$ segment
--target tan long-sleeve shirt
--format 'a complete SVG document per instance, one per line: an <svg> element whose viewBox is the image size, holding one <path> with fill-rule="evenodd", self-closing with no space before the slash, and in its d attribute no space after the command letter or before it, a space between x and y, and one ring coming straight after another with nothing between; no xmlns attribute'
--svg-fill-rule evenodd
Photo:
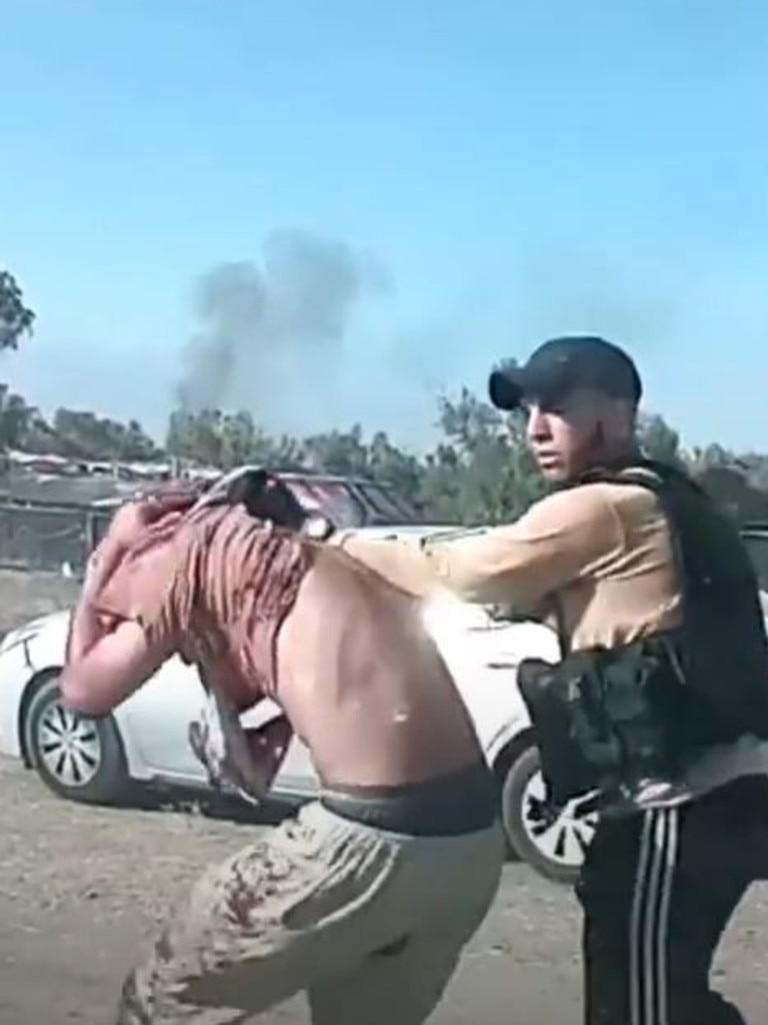
<svg viewBox="0 0 768 1025"><path fill-rule="evenodd" d="M614 648L680 623L683 602L675 575L669 530L654 493L640 485L599 482L557 492L539 502L515 523L429 543L422 549L412 542L376 540L359 535L340 540L348 552L400 587L422 597L446 586L472 602L507 605L522 615L534 615L556 626L553 601L558 600L564 629L574 651L599 645ZM637 796L638 805L648 807L678 805L740 777L768 773L768 744L748 735L737 742L710 749L672 784L652 784Z"/></svg>
<svg viewBox="0 0 768 1025"><path fill-rule="evenodd" d="M344 550L403 589L420 597L445 586L472 602L510 606L515 612L554 621L555 600L560 606L563 626L575 650L600 644L611 648L680 622L681 598L673 564L669 530L654 493L638 485L600 482L556 492L537 503L516 522L425 544L375 539L359 534L339 539Z"/></svg>

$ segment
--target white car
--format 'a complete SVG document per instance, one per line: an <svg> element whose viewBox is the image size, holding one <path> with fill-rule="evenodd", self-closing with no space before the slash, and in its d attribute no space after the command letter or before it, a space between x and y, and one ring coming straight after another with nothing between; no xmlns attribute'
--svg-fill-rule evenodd
<svg viewBox="0 0 768 1025"><path fill-rule="evenodd" d="M73 800L106 803L117 802L134 783L187 788L208 788L207 779L188 742L186 729L205 701L195 670L175 658L168 661L147 684L105 718L87 719L62 708L56 683L63 664L70 612L61 611L31 622L7 634L0 644L0 753L21 758L55 793ZM544 824L536 813L544 791L529 718L516 685L516 671L521 659L534 656L556 661L559 649L553 631L533 622L497 622L485 610L446 595L435 599L423 611L428 629L437 642L470 711L487 758L499 781L503 817L512 850L546 877L566 882L574 880L595 825L589 816L579 816L577 804L565 809L555 821ZM313 798L318 782L305 746L294 739L273 788L273 799L293 803ZM262 707L245 714L242 721L253 725L274 715L275 707ZM417 536L429 528L400 527L396 533ZM392 535L392 528L361 528L366 531Z"/></svg>
<svg viewBox="0 0 768 1025"><path fill-rule="evenodd" d="M64 658L70 612L62 611L37 619L7 634L0 643L0 753L22 759L55 793L73 800L104 803L118 802L135 783L207 790L207 780L187 741L187 728L205 701L196 673L177 659L172 659L139 691L104 719L91 720L71 713L60 706L57 682ZM594 817L580 814L576 801L551 823L535 813L544 791L529 718L516 684L517 667L523 658L536 657L556 661L559 655L556 637L547 627L531 622L496 621L480 607L467 605L447 595L435 600L423 610L427 627L438 644L471 713L487 759L500 783L501 811L512 849L544 876L564 882L575 879L594 830ZM313 798L318 784L306 747L294 740L272 790L275 800L296 803ZM744 535L760 574L762 605L768 627L768 527L745 528ZM359 529L384 536L413 536L435 532L435 528L413 526ZM276 710L267 706L242 717L252 725L270 718Z"/></svg>

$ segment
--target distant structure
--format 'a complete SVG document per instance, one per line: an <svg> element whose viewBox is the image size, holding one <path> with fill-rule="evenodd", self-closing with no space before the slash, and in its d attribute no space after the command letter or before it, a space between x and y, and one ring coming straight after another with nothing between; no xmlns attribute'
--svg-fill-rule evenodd
<svg viewBox="0 0 768 1025"><path fill-rule="evenodd" d="M110 505L130 495L142 484L164 481L180 477L191 479L201 477L217 476L221 471L214 467L205 467L177 459L143 462L97 461L68 458L48 453L29 453L10 450L5 453L0 481L0 501L65 506L79 506Z"/></svg>

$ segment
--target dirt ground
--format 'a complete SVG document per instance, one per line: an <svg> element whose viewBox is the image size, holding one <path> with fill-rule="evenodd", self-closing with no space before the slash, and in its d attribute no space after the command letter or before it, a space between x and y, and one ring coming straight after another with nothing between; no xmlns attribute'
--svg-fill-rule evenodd
<svg viewBox="0 0 768 1025"><path fill-rule="evenodd" d="M0 635L30 620L72 604L75 600L79 591L79 582L53 573L27 572L16 570L0 569Z"/></svg>
<svg viewBox="0 0 768 1025"><path fill-rule="evenodd" d="M154 935L165 915L207 862L222 858L250 840L262 826L224 817L212 818L188 811L91 808L62 801L49 794L35 775L11 760L0 758L0 1025L111 1025L122 976ZM573 1025L579 1021L578 913L570 891L540 879L524 865L509 864L493 911L472 946L442 1005L433 1018L434 1025ZM740 1003L751 1025L768 1024L768 886L753 889L727 934L717 965L717 985ZM0 572L0 631L69 602L77 591L72 581ZM308 1021L303 1000L297 1000L261 1019L285 1025L302 1025Z"/></svg>
<svg viewBox="0 0 768 1025"><path fill-rule="evenodd" d="M261 826L181 811L91 808L62 801L49 794L35 775L0 757L0 1025L107 1025L114 1020L115 999L124 973L153 935L168 910L209 860L220 859L250 840ZM433 1020L436 1025L541 1025L572 1025L579 1020L578 917L570 891L537 878L526 866L510 864L493 910ZM718 985L739 1001L752 1025L768 1022L768 888L754 889L728 933L717 969ZM292 1025L307 1023L304 1000L297 1000L261 1019Z"/></svg>

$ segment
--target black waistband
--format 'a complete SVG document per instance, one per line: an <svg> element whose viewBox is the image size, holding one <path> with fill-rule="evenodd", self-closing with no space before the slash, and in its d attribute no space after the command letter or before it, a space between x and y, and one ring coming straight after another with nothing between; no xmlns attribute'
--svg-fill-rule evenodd
<svg viewBox="0 0 768 1025"><path fill-rule="evenodd" d="M381 830L415 836L454 836L476 832L491 826L497 818L499 802L498 786L490 770L483 764L469 767L452 774L423 782L393 786L325 786L320 795L320 803L328 810L344 818Z"/></svg>

